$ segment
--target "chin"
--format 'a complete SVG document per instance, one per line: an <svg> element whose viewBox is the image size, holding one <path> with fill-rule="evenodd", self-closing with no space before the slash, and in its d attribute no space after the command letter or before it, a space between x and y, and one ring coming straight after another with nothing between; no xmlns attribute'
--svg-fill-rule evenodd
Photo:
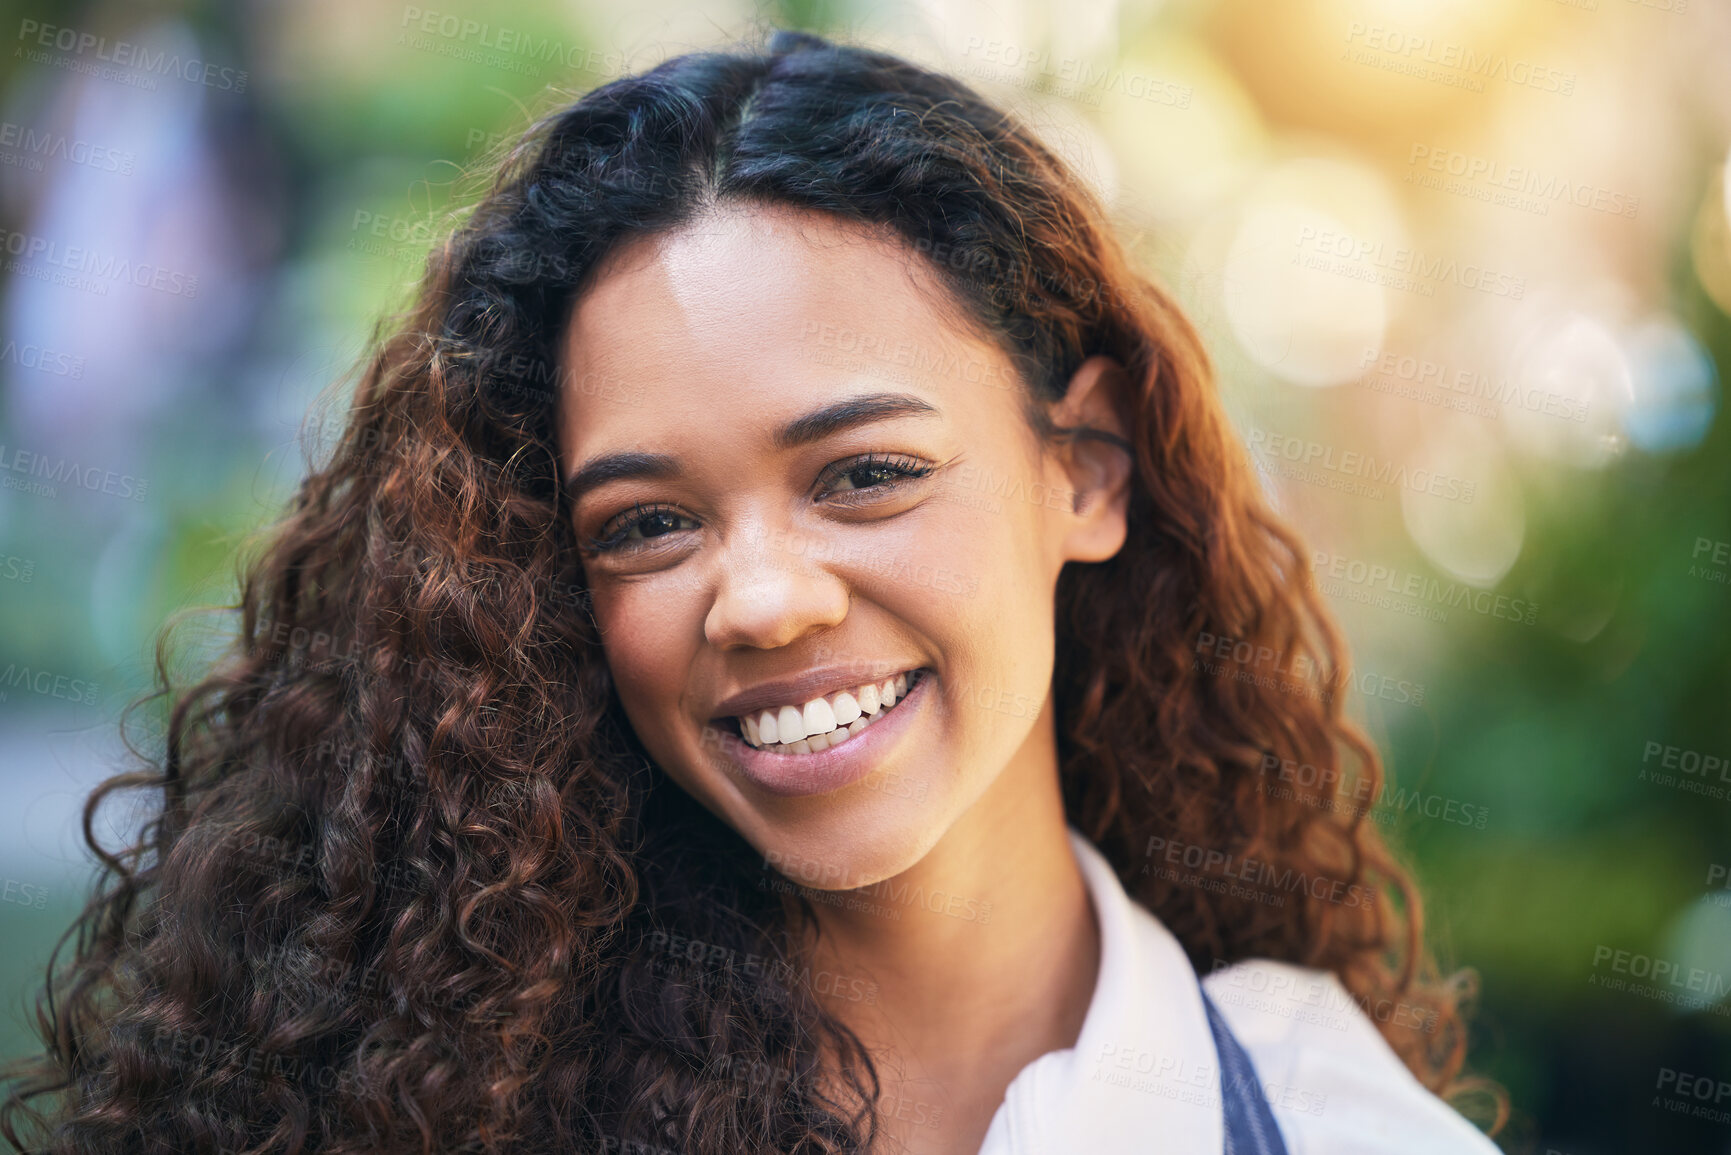
<svg viewBox="0 0 1731 1155"><path fill-rule="evenodd" d="M876 799L866 803L867 813L848 808L794 823L767 823L756 842L766 864L801 886L824 891L843 891L866 887L901 874L918 864L948 829L948 816L935 814L930 806L897 799Z"/></svg>

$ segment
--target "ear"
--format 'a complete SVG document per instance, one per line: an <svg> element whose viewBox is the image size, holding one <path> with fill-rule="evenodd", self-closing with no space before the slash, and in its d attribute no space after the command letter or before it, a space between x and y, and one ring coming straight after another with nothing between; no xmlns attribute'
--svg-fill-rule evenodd
<svg viewBox="0 0 1731 1155"><path fill-rule="evenodd" d="M1065 396L1048 407L1049 418L1062 434L1054 453L1073 494L1069 509L1054 513L1062 527L1061 555L1066 560L1093 562L1106 560L1117 553L1127 537L1127 510L1134 459L1126 420L1129 374L1119 362L1103 354L1087 357L1069 381Z"/></svg>

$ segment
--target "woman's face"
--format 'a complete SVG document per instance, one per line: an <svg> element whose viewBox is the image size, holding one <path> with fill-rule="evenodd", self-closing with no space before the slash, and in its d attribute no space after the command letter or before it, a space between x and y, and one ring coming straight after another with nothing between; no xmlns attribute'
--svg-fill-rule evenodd
<svg viewBox="0 0 1731 1155"><path fill-rule="evenodd" d="M566 337L559 441L593 606L616 689L638 736L663 770L791 876L828 889L866 885L908 869L1012 766L1051 756L1054 582L1064 561L1109 557L1123 541L1123 503L1091 493L1111 470L1043 445L1021 412L1023 387L1003 351L962 324L932 272L903 244L811 210L725 205L687 226L621 247L575 306ZM1106 391L1076 388L1051 414L1062 423L1112 424L1111 415L1079 411Z"/></svg>

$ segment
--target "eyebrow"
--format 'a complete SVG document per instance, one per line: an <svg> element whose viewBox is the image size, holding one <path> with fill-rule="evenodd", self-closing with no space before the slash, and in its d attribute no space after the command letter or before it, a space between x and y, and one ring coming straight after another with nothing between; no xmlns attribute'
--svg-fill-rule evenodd
<svg viewBox="0 0 1731 1155"><path fill-rule="evenodd" d="M829 405L785 423L772 434L772 442L777 449L793 449L857 426L897 417L940 413L933 405L908 393L882 393L851 398ZM680 471L675 457L661 453L622 452L593 457L565 479L562 487L572 504L587 490L612 481L643 478L662 479L674 476Z"/></svg>

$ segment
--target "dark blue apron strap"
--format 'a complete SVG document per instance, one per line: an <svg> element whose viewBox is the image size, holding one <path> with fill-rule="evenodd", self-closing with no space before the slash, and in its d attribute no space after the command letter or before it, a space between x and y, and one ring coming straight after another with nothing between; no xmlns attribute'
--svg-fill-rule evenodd
<svg viewBox="0 0 1731 1155"><path fill-rule="evenodd" d="M1202 997L1220 1061L1220 1087L1223 1106L1225 1139L1224 1155L1287 1155L1287 1151L1249 1056L1230 1030L1219 1010L1204 989Z"/></svg>

